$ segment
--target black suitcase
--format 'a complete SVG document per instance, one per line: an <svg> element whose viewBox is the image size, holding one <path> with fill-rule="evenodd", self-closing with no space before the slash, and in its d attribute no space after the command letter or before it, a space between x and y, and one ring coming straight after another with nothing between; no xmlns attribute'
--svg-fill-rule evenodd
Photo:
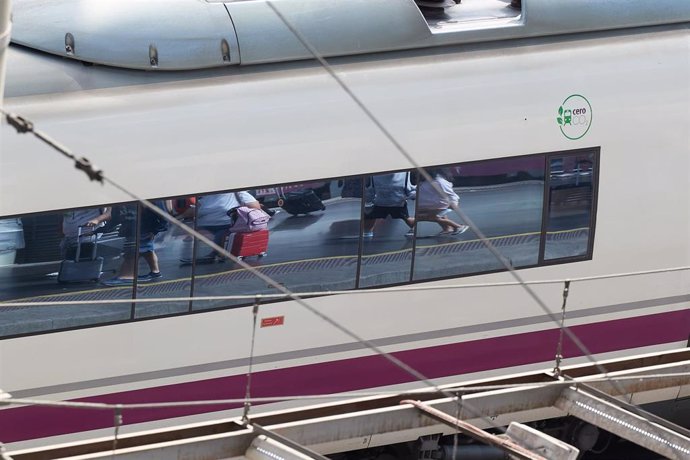
<svg viewBox="0 0 690 460"><path fill-rule="evenodd" d="M96 257L97 246L95 234L92 241L84 242L82 236L82 227L79 226L74 260L62 260L57 278L59 283L97 282L100 278L103 267L103 257ZM90 256L82 256L82 248L86 246L91 246Z"/></svg>
<svg viewBox="0 0 690 460"><path fill-rule="evenodd" d="M321 200L311 188L294 192L286 192L283 197L278 200L278 205L291 215L306 214L315 211L325 210L325 206Z"/></svg>

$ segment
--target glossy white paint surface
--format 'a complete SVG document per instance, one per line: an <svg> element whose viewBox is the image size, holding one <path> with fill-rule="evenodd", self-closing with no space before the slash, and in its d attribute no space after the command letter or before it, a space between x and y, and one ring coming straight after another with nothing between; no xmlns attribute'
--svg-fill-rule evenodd
<svg viewBox="0 0 690 460"><path fill-rule="evenodd" d="M690 71L687 27L553 42L536 42L513 48L495 47L447 50L443 53L358 62L338 62L336 70L400 141L423 165L428 165L585 147L602 146L594 260L522 271L527 279L553 279L690 265L690 135L687 128L690 106ZM402 168L410 166L319 68L290 66L215 75L211 78L101 88L8 100L9 107L31 118L41 128L101 166L109 176L144 196L159 197ZM92 380L246 357L250 339L250 308L223 311L2 341L0 387L9 391ZM309 301L362 336L371 339L539 315L540 311L523 292L515 288L503 290L329 297ZM8 215L124 200L115 190L90 183L68 163L28 137L8 133L5 126L0 173L0 214ZM573 290L568 304L575 310L660 297L687 295L690 278L687 273L579 284ZM346 343L350 340L291 302L266 306L267 314L289 317L284 328L262 330L257 339L257 355ZM565 139L554 120L560 103L574 93L585 95L592 104L595 121L589 133L578 142ZM246 372L237 368L44 396L69 398ZM596 321L689 308L686 302L589 318ZM393 351L486 337L470 334L459 337L416 341L389 348ZM282 367L369 354L359 351L281 362ZM537 291L555 311L560 307L560 286L538 287ZM105 69L79 70L74 73L77 87ZM471 282L508 280L507 273L472 277ZM553 327L546 324L494 332L499 335ZM396 322L371 321L375 317L396 317ZM399 306L424 304L426 311ZM464 315L457 315L458 295Z"/></svg>
<svg viewBox="0 0 690 460"><path fill-rule="evenodd" d="M226 10L222 4L211 4L201 1L169 0L101 0L97 1L71 0L21 0L14 6L13 15L16 26L13 36L13 42L51 53L88 62L142 69L172 69L213 67L239 63L239 52L233 26ZM229 48L228 60L223 59L221 40L226 40ZM151 62L150 47L156 48L157 61L155 65ZM72 36L68 44L67 34Z"/></svg>

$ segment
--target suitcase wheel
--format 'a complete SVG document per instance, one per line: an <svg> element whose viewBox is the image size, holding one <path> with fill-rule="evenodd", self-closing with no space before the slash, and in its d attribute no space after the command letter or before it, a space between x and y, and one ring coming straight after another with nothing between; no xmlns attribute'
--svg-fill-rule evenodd
<svg viewBox="0 0 690 460"><path fill-rule="evenodd" d="M263 252L259 254L258 255L259 258L267 256L267 252Z"/></svg>
<svg viewBox="0 0 690 460"><path fill-rule="evenodd" d="M244 259L244 256L236 256L236 259L241 261L242 260Z"/></svg>

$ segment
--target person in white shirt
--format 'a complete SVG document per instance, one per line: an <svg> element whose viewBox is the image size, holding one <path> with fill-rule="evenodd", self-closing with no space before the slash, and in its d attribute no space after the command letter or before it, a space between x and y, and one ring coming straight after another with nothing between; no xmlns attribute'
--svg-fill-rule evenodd
<svg viewBox="0 0 690 460"><path fill-rule="evenodd" d="M417 221L430 221L435 222L443 229L439 235L455 235L460 234L466 231L469 227L457 223L447 217L452 211L452 207L459 205L459 197L453 188L453 186L449 179L451 177L442 169L429 170L429 174L434 178L432 182L425 181L423 177L420 178L422 182L418 186L417 192L418 208ZM438 193L434 186L438 187L442 193Z"/></svg>
<svg viewBox="0 0 690 460"><path fill-rule="evenodd" d="M104 208L92 208L82 209L65 212L63 215L62 225L63 239L60 246L62 257L66 258L73 252L78 242L77 237L79 233L79 228L82 227L81 238L80 243L93 243L97 237L96 230L105 225L107 221L111 219L111 208L106 207Z"/></svg>
<svg viewBox="0 0 690 460"><path fill-rule="evenodd" d="M204 234L208 236L218 245L223 247L228 236L229 230L233 223L231 217L228 216L228 211L239 206L261 209L260 203L248 191L238 191L240 192L223 193L201 196L197 199L196 208L196 227ZM197 256L196 263L213 263L218 255L213 249L210 253L203 255ZM180 259L184 263L191 263L191 259Z"/></svg>

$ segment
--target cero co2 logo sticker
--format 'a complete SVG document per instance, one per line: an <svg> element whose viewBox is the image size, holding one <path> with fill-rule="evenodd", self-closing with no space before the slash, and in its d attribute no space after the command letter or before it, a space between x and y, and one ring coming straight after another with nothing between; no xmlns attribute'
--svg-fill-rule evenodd
<svg viewBox="0 0 690 460"><path fill-rule="evenodd" d="M557 121L560 129L564 136L572 140L581 139L588 131L592 122L592 109L590 104L586 98L580 95L575 94L567 97L559 107L558 112Z"/></svg>

